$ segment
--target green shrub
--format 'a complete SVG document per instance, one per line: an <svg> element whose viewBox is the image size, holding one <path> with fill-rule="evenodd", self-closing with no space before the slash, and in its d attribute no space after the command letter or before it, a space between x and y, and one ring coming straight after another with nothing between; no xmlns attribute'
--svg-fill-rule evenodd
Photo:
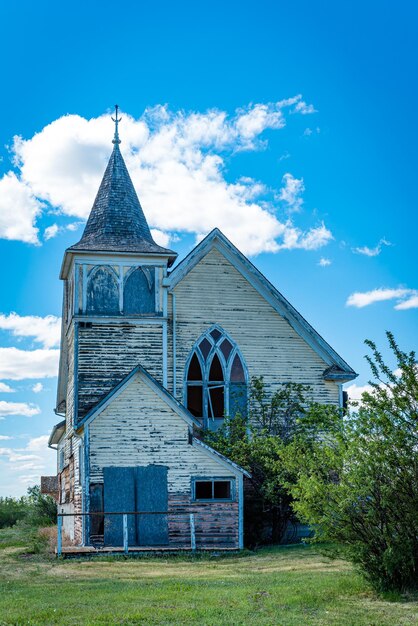
<svg viewBox="0 0 418 626"><path fill-rule="evenodd" d="M27 513L27 505L26 498L22 497L23 498L0 497L0 528L12 527L17 522L25 517Z"/></svg>
<svg viewBox="0 0 418 626"><path fill-rule="evenodd" d="M368 358L375 380L371 382L371 391L363 394L361 403L353 407L344 418L326 407L316 406L304 417L304 424L291 443L283 449L281 463L287 468L290 477L286 485L294 499L293 508L302 519L315 526L318 539L336 542L342 546L346 557L357 564L375 589L382 591L400 591L416 588L418 584L418 370L414 353L405 353L400 350L391 334L386 333L397 363L395 373L384 362L374 343L366 341L373 354Z"/></svg>
<svg viewBox="0 0 418 626"><path fill-rule="evenodd" d="M28 487L27 495L20 498L0 497L0 528L5 528L14 526L17 522L24 521L29 525L35 527L51 525L56 523L57 515L57 508L55 500L47 495L41 494L39 486Z"/></svg>

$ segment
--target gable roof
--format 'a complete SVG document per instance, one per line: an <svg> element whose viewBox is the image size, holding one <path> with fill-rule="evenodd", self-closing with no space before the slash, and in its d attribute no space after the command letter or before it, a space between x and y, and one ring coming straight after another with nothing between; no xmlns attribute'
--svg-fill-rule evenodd
<svg viewBox="0 0 418 626"><path fill-rule="evenodd" d="M73 251L118 252L169 255L171 263L175 260L177 254L171 250L159 246L154 241L127 168L119 148L119 141L114 141L114 147L81 239L78 243L72 246L67 250Z"/></svg>
<svg viewBox="0 0 418 626"><path fill-rule="evenodd" d="M77 423L77 431L84 425L89 424L132 382L137 375L151 388L156 392L159 397L187 423L190 427L195 426L200 428L201 424L181 403L177 401L171 393L164 387L141 365L138 365L100 401ZM232 461L195 437L192 437L192 446L197 446L223 466L227 465L229 469L240 473L250 477L248 472Z"/></svg>
<svg viewBox="0 0 418 626"><path fill-rule="evenodd" d="M199 262L213 249L218 250L248 281L258 292L291 326L325 362L329 366L324 373L324 379L329 380L337 380L341 382L352 380L358 376L355 372L289 302L268 280L231 242L219 229L215 228L169 273L169 288L171 292Z"/></svg>

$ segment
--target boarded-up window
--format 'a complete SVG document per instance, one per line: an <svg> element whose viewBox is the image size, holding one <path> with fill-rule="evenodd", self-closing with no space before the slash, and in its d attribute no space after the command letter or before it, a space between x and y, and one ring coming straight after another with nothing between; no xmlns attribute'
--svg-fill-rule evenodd
<svg viewBox="0 0 418 626"><path fill-rule="evenodd" d="M119 314L119 291L118 282L114 272L111 268L105 266L93 269L90 273L87 286L87 292L86 313L92 315L115 315Z"/></svg>
<svg viewBox="0 0 418 626"><path fill-rule="evenodd" d="M155 269L152 265L145 267L139 267L130 273L125 281L123 311L125 315L155 314Z"/></svg>

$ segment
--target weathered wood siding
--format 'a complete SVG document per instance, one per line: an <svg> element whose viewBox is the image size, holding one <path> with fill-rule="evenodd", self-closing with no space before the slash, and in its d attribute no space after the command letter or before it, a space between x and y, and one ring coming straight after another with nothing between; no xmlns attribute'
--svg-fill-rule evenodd
<svg viewBox="0 0 418 626"><path fill-rule="evenodd" d="M176 373L177 398L182 402L185 365L193 345L200 336L212 324L219 324L237 342L246 362L250 377L262 375L267 385L272 386L289 381L312 385L314 398L318 402L339 404L339 389L336 383L324 381L321 375L328 366L316 353L273 308L218 250L212 249L175 287L177 317L176 322L177 340ZM170 326L170 365L172 368L172 335ZM170 314L172 305L170 297Z"/></svg>
<svg viewBox="0 0 418 626"><path fill-rule="evenodd" d="M168 466L169 511L183 513L179 516L169 516L170 544L190 546L190 530L188 512L196 511L196 537L198 545L238 547L238 502L213 502L207 503L191 502L192 477L218 477L236 480L236 474L223 466L200 449L188 443L188 424L172 409L138 375L131 382L95 419L90 426L90 483L99 483L103 481L103 467L110 466L128 467L154 464ZM239 489L235 489L237 499Z"/></svg>
<svg viewBox="0 0 418 626"><path fill-rule="evenodd" d="M110 323L104 323L94 322L91 327L84 328L80 325L78 340L78 404L79 416L83 415L91 408L136 366L140 364L148 370L158 381L162 382L162 322L157 320L151 323L142 322Z"/></svg>
<svg viewBox="0 0 418 626"><path fill-rule="evenodd" d="M67 461L69 454L69 438L73 432L74 411L75 401L75 364L76 360L75 345L75 329L74 324L71 324L67 331L67 337L68 351L66 357L67 378L66 401L66 451L65 453Z"/></svg>
<svg viewBox="0 0 418 626"><path fill-rule="evenodd" d="M64 468L58 475L59 492L58 493L58 511L60 512L73 514L82 512L82 487L80 479L81 446L79 438L73 437L71 453L66 458ZM66 536L77 544L82 543L82 516L72 515L63 519L63 530ZM70 437L67 437L65 443L65 449L67 455Z"/></svg>

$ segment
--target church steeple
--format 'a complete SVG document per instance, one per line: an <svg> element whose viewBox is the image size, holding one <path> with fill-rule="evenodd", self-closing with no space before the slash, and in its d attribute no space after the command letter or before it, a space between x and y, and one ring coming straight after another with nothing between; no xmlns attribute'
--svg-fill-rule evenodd
<svg viewBox="0 0 418 626"><path fill-rule="evenodd" d="M68 249L73 251L110 252L165 255L169 256L169 265L173 262L177 256L175 252L160 246L154 242L143 211L120 150L118 107L116 105L116 117L112 118L115 123L114 147L95 200L82 237L78 243Z"/></svg>

